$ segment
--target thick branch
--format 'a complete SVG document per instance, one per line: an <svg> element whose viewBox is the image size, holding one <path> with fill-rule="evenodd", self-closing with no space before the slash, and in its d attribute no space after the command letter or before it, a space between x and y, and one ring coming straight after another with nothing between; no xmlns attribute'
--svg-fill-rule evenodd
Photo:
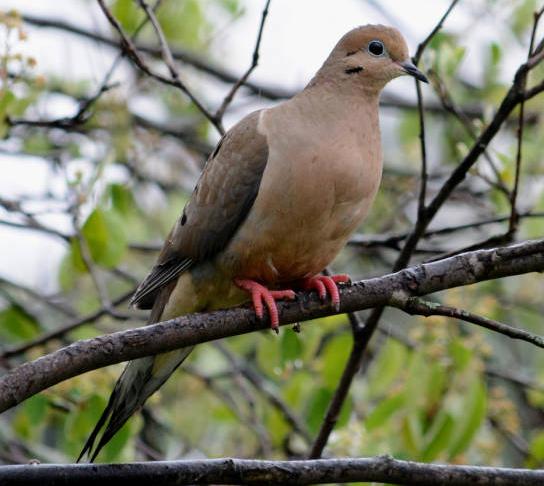
<svg viewBox="0 0 544 486"><path fill-rule="evenodd" d="M80 341L34 361L26 363L12 370L0 379L0 412L9 409L31 396L64 380L94 369L125 361L231 336L243 334L267 328L269 324L267 319L259 321L252 310L246 306L202 314L191 314L160 323ZM537 271L544 271L544 238L503 248L470 252L435 262L418 265L395 273L354 283L341 289L341 299L340 313L351 312L398 302L398 298L406 295L419 296L476 282ZM279 305L280 320L283 325L330 315L336 313L326 304L321 303L315 294L304 293L294 302L284 302Z"/></svg>
<svg viewBox="0 0 544 486"><path fill-rule="evenodd" d="M13 486L52 485L58 486L75 484L79 486L103 484L127 485L134 486L152 484L156 486L176 484L270 484L299 485L356 482L376 482L390 484L464 486L468 484L488 485L533 486L544 484L544 470L538 470L452 465L427 464L393 459L387 455L373 458L281 461L255 460L225 458L204 460L150 462L109 465L84 464L4 466L0 467L0 483Z"/></svg>

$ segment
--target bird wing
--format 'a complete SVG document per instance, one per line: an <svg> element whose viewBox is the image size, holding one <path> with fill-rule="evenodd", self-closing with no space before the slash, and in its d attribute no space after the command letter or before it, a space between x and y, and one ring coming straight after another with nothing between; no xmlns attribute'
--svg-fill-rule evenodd
<svg viewBox="0 0 544 486"><path fill-rule="evenodd" d="M268 146L266 137L257 130L260 111L256 111L244 118L223 136L208 160L191 197L169 235L154 267L137 289L131 300L131 304L143 309L151 308L159 290L195 264L213 257L225 247L246 217L256 198L268 157Z"/></svg>

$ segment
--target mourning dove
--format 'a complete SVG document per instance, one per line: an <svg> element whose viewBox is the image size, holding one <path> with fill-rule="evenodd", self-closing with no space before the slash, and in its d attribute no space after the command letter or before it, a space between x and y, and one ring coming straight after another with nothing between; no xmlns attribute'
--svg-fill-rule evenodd
<svg viewBox="0 0 544 486"><path fill-rule="evenodd" d="M143 309L152 309L149 322L153 323L189 313L237 305L251 299L259 318L267 308L272 328L278 328L278 315L275 300L295 298L294 288L316 289L322 299L329 297L336 307L339 302L337 283L347 281L347 276L326 277L318 275L335 257L368 213L380 183L382 164L378 110L380 92L389 81L405 73L425 82L425 76L411 63L405 41L396 29L379 25L368 25L353 29L342 37L317 73L301 93L276 106L249 114L224 135L211 155L188 203L170 233L154 267L133 296L132 303ZM84 447L80 458L87 453L91 461L127 420L167 379L189 354L193 348L182 349L129 362L115 386L107 406ZM102 435L95 448L95 441L103 428Z"/></svg>

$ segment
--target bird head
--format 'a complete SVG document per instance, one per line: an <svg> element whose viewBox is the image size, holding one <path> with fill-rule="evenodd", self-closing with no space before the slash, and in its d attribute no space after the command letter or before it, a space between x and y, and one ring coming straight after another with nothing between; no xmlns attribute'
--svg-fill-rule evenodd
<svg viewBox="0 0 544 486"><path fill-rule="evenodd" d="M405 39L397 29L381 25L366 25L355 28L344 35L334 48L315 79L333 79L338 84L360 85L364 88L379 92L390 80L403 75L409 75L421 81L428 82L427 78L411 61Z"/></svg>

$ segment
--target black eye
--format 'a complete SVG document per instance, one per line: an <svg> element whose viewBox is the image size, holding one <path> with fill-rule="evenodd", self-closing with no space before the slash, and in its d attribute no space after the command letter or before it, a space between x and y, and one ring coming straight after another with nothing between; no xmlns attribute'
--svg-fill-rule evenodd
<svg viewBox="0 0 544 486"><path fill-rule="evenodd" d="M382 42L377 40L374 40L369 43L368 48L369 53L375 56L380 56L384 54L385 50L384 46Z"/></svg>

